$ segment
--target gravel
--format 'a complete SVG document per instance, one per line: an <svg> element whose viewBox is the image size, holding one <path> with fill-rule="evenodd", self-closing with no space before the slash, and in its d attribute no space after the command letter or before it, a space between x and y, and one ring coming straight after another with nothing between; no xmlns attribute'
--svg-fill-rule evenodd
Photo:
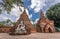
<svg viewBox="0 0 60 39"><path fill-rule="evenodd" d="M60 33L33 33L29 35L14 35L16 36L12 35L14 36L7 34L9 33L0 33L0 39L60 39Z"/></svg>

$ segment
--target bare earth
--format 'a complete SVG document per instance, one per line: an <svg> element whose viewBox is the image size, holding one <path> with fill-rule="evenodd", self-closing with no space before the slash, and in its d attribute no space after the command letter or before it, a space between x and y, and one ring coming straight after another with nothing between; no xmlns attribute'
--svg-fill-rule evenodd
<svg viewBox="0 0 60 39"><path fill-rule="evenodd" d="M6 33L0 33L0 39L60 39L60 33L33 33L29 35L20 35L12 36Z"/></svg>

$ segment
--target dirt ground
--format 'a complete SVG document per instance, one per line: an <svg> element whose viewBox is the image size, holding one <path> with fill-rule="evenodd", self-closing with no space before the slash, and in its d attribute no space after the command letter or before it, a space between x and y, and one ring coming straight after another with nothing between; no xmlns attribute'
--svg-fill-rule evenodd
<svg viewBox="0 0 60 39"><path fill-rule="evenodd" d="M6 33L0 33L0 39L60 39L60 33L33 33L29 35L20 35L12 36Z"/></svg>

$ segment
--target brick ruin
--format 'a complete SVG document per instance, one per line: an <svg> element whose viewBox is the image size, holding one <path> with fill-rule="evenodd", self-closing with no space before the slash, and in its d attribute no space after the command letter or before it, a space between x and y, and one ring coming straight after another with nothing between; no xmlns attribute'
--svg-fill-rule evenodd
<svg viewBox="0 0 60 39"><path fill-rule="evenodd" d="M31 31L32 33L36 31L35 30L29 19L27 14L25 10L25 8L23 14L21 14L20 18L18 20L15 25L15 29L21 21L24 21L25 25L31 28Z"/></svg>
<svg viewBox="0 0 60 39"><path fill-rule="evenodd" d="M0 27L0 33L9 33L11 28L13 27L9 26L2 26L4 27Z"/></svg>
<svg viewBox="0 0 60 39"><path fill-rule="evenodd" d="M23 27L24 25L27 32L27 34L34 33L37 31L38 32L47 32L45 33L51 32L55 32L54 21L52 20L50 20L46 17L44 15L42 11L42 9L40 13L40 18L37 23L36 26L36 31L30 21L26 12L25 9L24 10L20 17L13 27L6 27L0 28L0 32L4 32L7 33L5 32L12 34L16 34L13 32L15 32L18 26L22 25L21 24L21 21L25 22L24 23ZM19 25L19 24L20 24L21 25ZM24 31L24 28L23 29Z"/></svg>
<svg viewBox="0 0 60 39"><path fill-rule="evenodd" d="M26 28L28 31L28 33L32 33L36 32L36 31L31 23L25 10L24 8L24 10L20 17L14 26L11 30L13 33L15 30L21 22L22 21L24 21L24 23L26 27ZM30 30L29 31L29 29L30 29Z"/></svg>
<svg viewBox="0 0 60 39"><path fill-rule="evenodd" d="M40 13L40 18L37 23L36 26L37 32L55 32L54 23L54 21L53 20L49 20L48 18L44 16L42 9Z"/></svg>

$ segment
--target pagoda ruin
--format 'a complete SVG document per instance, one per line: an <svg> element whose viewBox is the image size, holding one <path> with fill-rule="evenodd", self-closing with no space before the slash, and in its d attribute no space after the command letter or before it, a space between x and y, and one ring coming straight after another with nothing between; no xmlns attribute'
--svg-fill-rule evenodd
<svg viewBox="0 0 60 39"><path fill-rule="evenodd" d="M27 30L27 33L32 33L36 32L36 31L31 23L25 10L24 8L24 10L20 17L14 26L11 30L13 32L17 32L15 31L20 29L18 29L19 27L19 25L22 29L24 31L26 29L25 33ZM26 26L25 27L26 28L24 29L24 27L23 27L22 27L20 26Z"/></svg>
<svg viewBox="0 0 60 39"><path fill-rule="evenodd" d="M50 32L55 32L54 23L54 21L53 20L49 20L46 16L45 18L43 11L41 10L40 14L40 18L37 23L36 26L37 33L38 32L47 32L45 33Z"/></svg>

